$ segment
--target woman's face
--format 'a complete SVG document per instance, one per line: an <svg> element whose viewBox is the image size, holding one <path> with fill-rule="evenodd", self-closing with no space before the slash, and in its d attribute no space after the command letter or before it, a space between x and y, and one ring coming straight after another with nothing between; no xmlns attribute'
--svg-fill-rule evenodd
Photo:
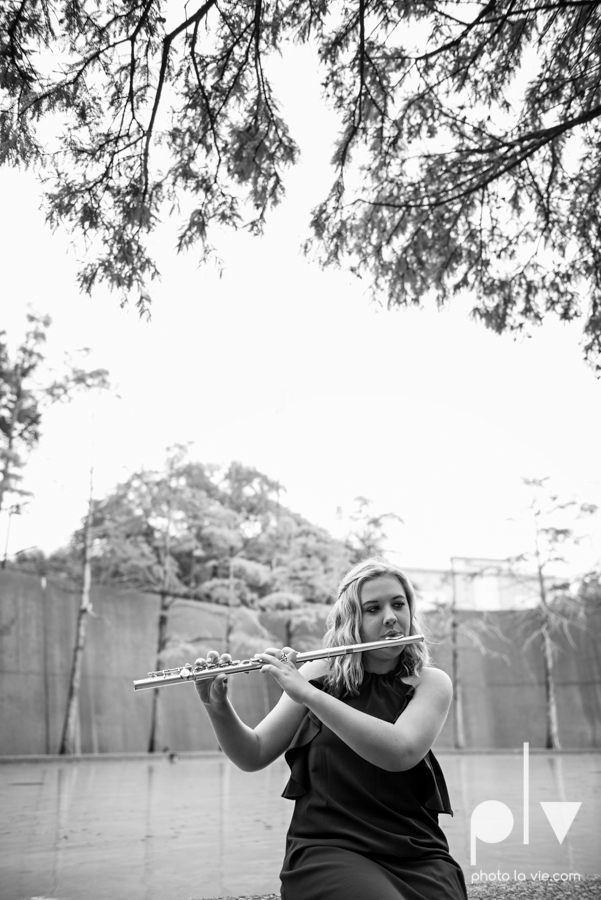
<svg viewBox="0 0 601 900"><path fill-rule="evenodd" d="M394 575L382 575L369 580L362 585L360 596L362 615L360 630L361 642L367 642L381 640L389 636L408 636L410 632L411 618L409 603L402 585ZM396 647L369 651L364 654L370 671L386 671L393 668L403 648Z"/></svg>

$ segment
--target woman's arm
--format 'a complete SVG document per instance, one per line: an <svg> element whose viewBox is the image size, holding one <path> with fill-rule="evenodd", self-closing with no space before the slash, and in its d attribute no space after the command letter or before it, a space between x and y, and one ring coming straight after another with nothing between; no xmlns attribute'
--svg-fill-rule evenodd
<svg viewBox="0 0 601 900"><path fill-rule="evenodd" d="M441 670L430 668L422 670L422 676L413 698L395 723L390 723L352 708L321 691L309 686L314 693L305 701L305 705L314 712L316 716L356 752L366 760L388 771L402 771L412 768L426 755L444 725L452 699L452 686L449 677Z"/></svg>
<svg viewBox="0 0 601 900"><path fill-rule="evenodd" d="M243 771L256 771L270 764L286 750L306 713L306 708L284 693L276 705L254 729L244 724L237 714L227 696L227 679L225 675L216 675L214 680L197 682L196 688L208 714L217 739L224 753ZM304 664L296 673L304 683L325 673L323 661L312 661Z"/></svg>
<svg viewBox="0 0 601 900"><path fill-rule="evenodd" d="M317 717L360 756L378 767L391 771L403 771L414 767L427 753L444 725L452 698L452 685L449 677L441 670L427 667L422 670L420 680L412 699L395 723L390 723L350 707L339 700L307 683L296 678L298 674L289 664L269 658L268 669L288 695L314 712Z"/></svg>

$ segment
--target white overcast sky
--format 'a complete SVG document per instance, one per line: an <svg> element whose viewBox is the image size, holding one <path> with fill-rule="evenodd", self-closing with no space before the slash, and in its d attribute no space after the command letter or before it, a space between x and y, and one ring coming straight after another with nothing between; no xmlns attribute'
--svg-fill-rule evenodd
<svg viewBox="0 0 601 900"><path fill-rule="evenodd" d="M51 234L39 209L39 190L32 174L0 170L0 251L1 255L0 322L13 344L24 332L27 306L53 317L47 349L49 362L59 367L64 353L91 347L87 365L108 368L115 391L104 396L88 394L46 413L41 443L28 462L23 486L34 493L21 516L12 518L9 552L36 545L49 551L66 542L85 512L90 463L94 461L96 497L141 467L162 467L169 445L190 442L192 456L206 463L240 460L281 481L288 505L337 534L346 528L336 509L347 512L357 494L372 499L377 512L393 511L405 521L390 537L390 548L406 566L447 566L450 555L499 558L531 548L531 532L523 514L525 500L520 477L549 475L565 496L600 504L601 384L582 361L579 323L564 327L552 319L521 341L494 335L469 319L469 301L442 313L429 309L388 313L370 306L363 284L344 272L323 272L301 256L300 244L307 235L310 208L324 195L330 181L327 165L337 124L320 106L317 74L296 50L291 78L280 61L278 87L283 107L303 154L301 164L289 176L287 201L271 217L264 239L225 233L215 239L226 268L220 280L213 269L197 269L194 252L179 258L173 249L176 221L165 223L154 240L163 278L155 287L152 322L140 322L134 308L121 310L117 298L100 289L91 299L78 294L75 279L78 255L63 232ZM599 558L599 519L591 520L575 565L587 566ZM0 553L4 552L7 515L0 516Z"/></svg>

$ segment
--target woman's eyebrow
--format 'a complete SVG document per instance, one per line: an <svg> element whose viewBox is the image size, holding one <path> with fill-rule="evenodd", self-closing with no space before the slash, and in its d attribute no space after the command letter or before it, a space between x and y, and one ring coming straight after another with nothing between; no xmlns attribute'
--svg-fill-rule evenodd
<svg viewBox="0 0 601 900"><path fill-rule="evenodd" d="M381 598L377 597L378 598L373 598L365 601L361 601L362 606L368 605L377 602L375 603L381 602ZM391 602L399 599L406 600L406 596L403 594L398 594L390 598Z"/></svg>

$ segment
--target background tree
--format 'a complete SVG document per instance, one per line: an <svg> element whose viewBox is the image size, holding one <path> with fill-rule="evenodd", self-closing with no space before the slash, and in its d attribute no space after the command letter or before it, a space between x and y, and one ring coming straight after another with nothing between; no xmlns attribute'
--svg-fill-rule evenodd
<svg viewBox="0 0 601 900"><path fill-rule="evenodd" d="M280 113L269 73L269 57L296 42L313 44L319 55L325 98L341 119L333 157L334 181L328 197L314 210L311 242L323 264L343 264L368 278L375 294L392 306L421 303L430 293L443 305L457 292L470 291L476 316L497 332L527 329L552 312L564 321L584 316L586 358L598 362L601 345L601 284L599 118L601 113L599 28L600 0L509 0L450 6L443 0L292 3L207 1L182 11L160 0L107 0L73 3L68 0L9 0L0 7L0 161L10 165L38 165L45 177L48 220L77 230L93 247L78 279L85 292L103 280L145 311L149 306L148 283L158 274L147 243L165 208L180 209L179 251L199 243L203 261L210 257L213 226L230 225L261 233L268 210L282 199L285 169L296 161L299 151Z"/></svg>
<svg viewBox="0 0 601 900"><path fill-rule="evenodd" d="M222 472L215 471L213 476L218 492L217 496L222 509L226 511L227 521L220 536L220 541L205 559L204 565L210 567L211 579L203 583L202 591L206 597L210 593L217 599L230 605L241 604L255 606L257 598L269 590L270 574L273 564L273 544L280 509L279 498L281 488L279 484L253 467L234 462Z"/></svg>
<svg viewBox="0 0 601 900"><path fill-rule="evenodd" d="M217 489L204 467L186 465L184 448L176 447L169 453L165 472L148 472L136 473L104 500L95 505L94 520L93 568L102 583L134 587L160 596L155 657L155 671L164 668L174 641L169 633L169 613L174 603L181 598L227 603L236 601L230 595L220 599L210 590L201 591L198 578L199 562L215 566L221 553L230 553L237 539L231 516L219 502ZM153 690L148 752L157 752L160 748L160 692ZM228 619L225 650L229 650L230 623ZM179 636L174 639L177 646L180 642Z"/></svg>
<svg viewBox="0 0 601 900"><path fill-rule="evenodd" d="M336 598L336 589L341 577L350 565L348 551L344 543L332 537L327 530L310 522L299 515L287 510L282 512L275 537L280 543L278 554L278 565L274 566L272 577L273 590L289 592L300 597L305 604L331 604Z"/></svg>
<svg viewBox="0 0 601 900"><path fill-rule="evenodd" d="M548 478L523 478L524 483L530 492L529 514L532 526L532 549L513 558L514 577L519 579L521 568L535 569L537 588L536 606L521 613L521 629L525 639L524 647L540 642L542 653L545 700L546 726L545 746L549 749L561 748L560 742L554 674L554 665L561 648L556 638L562 632L573 647L571 627L587 628L587 604L584 600L587 586L594 587L594 582L583 580L580 591L572 592L571 587L576 578L568 578L558 570L558 566L564 568L568 561L565 553L578 542L574 519L596 513L596 505L569 500L565 502L549 487Z"/></svg>
<svg viewBox="0 0 601 900"><path fill-rule="evenodd" d="M258 600L276 591L290 591L311 602L331 602L338 581L348 561L346 548L325 531L286 507L280 500L281 486L253 468L236 463L223 469L187 459L178 447L168 463L168 472L136 472L104 499L94 503L92 573L96 582L160 593L166 565L169 572L169 594L173 597L201 600L231 606L258 608ZM63 549L46 561L46 571L62 571L68 579L70 570L69 557L81 547L82 530L75 533L71 548ZM165 554L166 522L170 523L169 548Z"/></svg>
<svg viewBox="0 0 601 900"><path fill-rule="evenodd" d="M77 389L108 388L108 373L105 369L85 370L68 362L66 373L53 381L51 373L43 371L44 356L43 349L51 322L50 317L29 313L26 318L30 327L11 361L5 332L0 332L0 510L9 497L22 499L27 493L20 485L22 478L22 470L26 462L25 454L34 449L39 443L41 422L44 413L52 403L70 401ZM45 377L46 383L40 383L41 377Z"/></svg>
<svg viewBox="0 0 601 900"><path fill-rule="evenodd" d="M107 372L103 369L87 371L70 363L63 377L52 380L51 372L43 372L44 356L42 350L51 321L50 317L31 313L26 316L29 327L11 362L4 331L0 334L0 463L2 467L0 477L0 510L7 497L23 497L27 492L20 487L21 473L26 461L24 454L35 448L40 441L40 428L43 413L52 403L70 400L78 388L108 388ZM59 751L68 755L79 751L78 702L88 613L91 609L90 598L91 575L89 553L90 555L91 496L84 531L82 560L75 564L81 583L81 601L77 619L76 634L65 718ZM8 556L8 528L6 550L2 564L5 568ZM9 529L11 512L20 508L18 503L9 509Z"/></svg>
<svg viewBox="0 0 601 900"><path fill-rule="evenodd" d="M222 468L188 460L185 448L175 447L169 454L165 471L135 473L103 500L96 500L92 507L90 566L95 583L139 590L160 595L155 670L163 669L174 652L182 652L184 646L210 643L210 636L171 635L168 618L173 604L182 599L222 605L225 622L225 651L238 654L256 651L257 636L273 642L263 617L266 607L261 601L279 591L297 589L301 606L310 600L316 605L332 598L345 556L344 547L329 535L291 511L280 502L281 487L258 470L238 463ZM47 559L44 572L62 572L65 579L79 578L78 563L89 539L86 527L75 533L71 546ZM148 751L161 749L159 690L154 691ZM296 610L292 615L296 626L316 621L317 614ZM39 570L41 560L32 560Z"/></svg>
<svg viewBox="0 0 601 900"><path fill-rule="evenodd" d="M403 525L403 520L396 514L392 512L376 514L373 509L373 502L362 496L357 496L354 502L354 509L350 516L353 525L345 541L352 565L373 556L385 555L387 551L388 535L387 529L394 521Z"/></svg>

